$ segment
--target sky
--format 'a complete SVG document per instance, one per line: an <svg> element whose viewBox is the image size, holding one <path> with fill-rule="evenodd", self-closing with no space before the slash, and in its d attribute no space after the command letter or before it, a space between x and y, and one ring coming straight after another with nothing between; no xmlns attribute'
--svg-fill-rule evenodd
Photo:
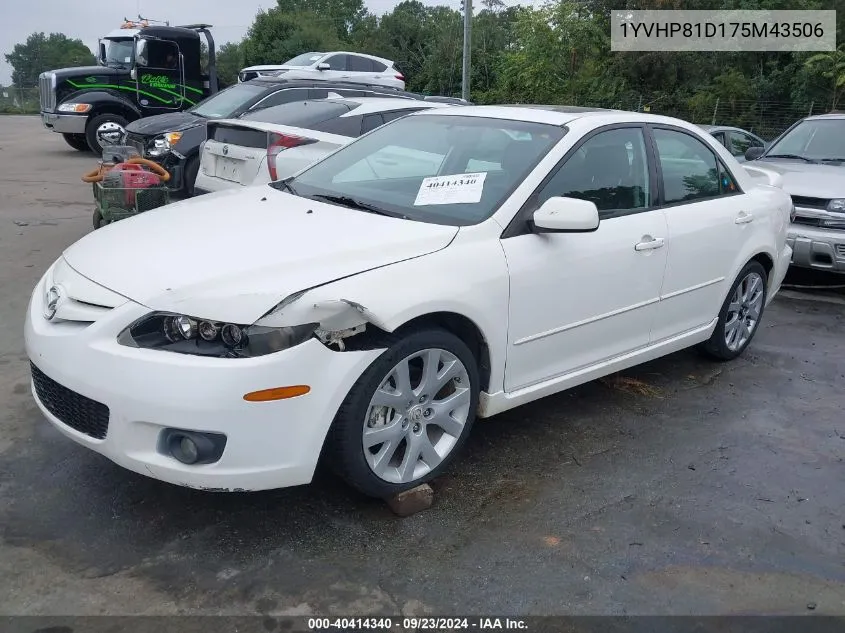
<svg viewBox="0 0 845 633"><path fill-rule="evenodd" d="M11 82L11 69L3 56L11 51L15 44L25 41L28 35L34 32L64 32L68 37L81 39L92 51L96 50L98 38L107 32L120 27L124 17L131 19L139 14L146 18L168 22L172 25L203 22L213 25L212 34L218 46L228 41L238 41L243 37L257 12L262 8L268 9L276 4L274 0L110 0L103 2L69 2L65 0L0 0L3 7L0 22L0 84L7 85ZM380 14L391 10L400 0L364 0L370 12ZM463 0L422 0L427 5L446 5L458 10ZM474 0L475 10L480 6L480 0ZM506 4L516 4L515 0L506 0Z"/></svg>

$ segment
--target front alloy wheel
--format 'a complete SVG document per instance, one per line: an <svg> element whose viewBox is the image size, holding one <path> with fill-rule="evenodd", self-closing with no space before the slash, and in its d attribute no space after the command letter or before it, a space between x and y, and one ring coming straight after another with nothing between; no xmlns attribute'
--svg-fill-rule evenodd
<svg viewBox="0 0 845 633"><path fill-rule="evenodd" d="M370 496L387 497L430 480L443 471L466 439L474 419L478 400L479 380L476 360L466 345L451 333L441 330L424 330L391 340L388 348L362 375L353 387L339 410L329 434L327 446L329 465L353 487Z"/></svg>

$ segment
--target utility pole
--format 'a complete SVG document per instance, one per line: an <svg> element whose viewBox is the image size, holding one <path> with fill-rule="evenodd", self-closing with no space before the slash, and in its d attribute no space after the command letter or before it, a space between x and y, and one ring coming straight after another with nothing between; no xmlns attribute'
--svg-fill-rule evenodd
<svg viewBox="0 0 845 633"><path fill-rule="evenodd" d="M462 87L462 98L466 100L470 99L471 56L471 33L472 11L472 0L464 0L464 27L463 50Z"/></svg>

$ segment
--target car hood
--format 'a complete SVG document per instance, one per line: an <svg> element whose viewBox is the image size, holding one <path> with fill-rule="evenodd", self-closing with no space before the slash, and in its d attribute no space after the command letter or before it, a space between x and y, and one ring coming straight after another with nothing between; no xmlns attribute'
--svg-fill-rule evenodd
<svg viewBox="0 0 845 633"><path fill-rule="evenodd" d="M130 123L126 128L128 132L146 136L159 135L167 132L180 131L203 125L207 120L189 112L172 112L138 119Z"/></svg>
<svg viewBox="0 0 845 633"><path fill-rule="evenodd" d="M129 70L124 70L116 68L104 66L84 66L80 67L70 67L48 71L55 74L57 80L62 80L70 78L91 76L96 77L124 75L129 75Z"/></svg>
<svg viewBox="0 0 845 633"><path fill-rule="evenodd" d="M796 196L820 198L845 198L845 166L816 164L780 159L755 161L745 164L752 164L780 174L782 178L782 188L788 193Z"/></svg>
<svg viewBox="0 0 845 633"><path fill-rule="evenodd" d="M265 185L210 194L159 208L107 226L88 234L65 251L64 258L78 273L111 290L155 310L185 313L195 317L245 324L253 323L286 297L294 293L375 268L431 253L448 246L459 228L398 219L318 202L283 193Z"/></svg>

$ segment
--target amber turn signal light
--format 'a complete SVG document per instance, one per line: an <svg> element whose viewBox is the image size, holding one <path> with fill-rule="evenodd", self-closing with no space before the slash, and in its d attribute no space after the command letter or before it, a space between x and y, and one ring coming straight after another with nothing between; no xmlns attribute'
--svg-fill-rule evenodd
<svg viewBox="0 0 845 633"><path fill-rule="evenodd" d="M251 402L262 402L279 400L292 398L304 395L310 392L310 387L305 385L298 385L294 386L288 386L272 388L253 392L244 395L244 400Z"/></svg>

